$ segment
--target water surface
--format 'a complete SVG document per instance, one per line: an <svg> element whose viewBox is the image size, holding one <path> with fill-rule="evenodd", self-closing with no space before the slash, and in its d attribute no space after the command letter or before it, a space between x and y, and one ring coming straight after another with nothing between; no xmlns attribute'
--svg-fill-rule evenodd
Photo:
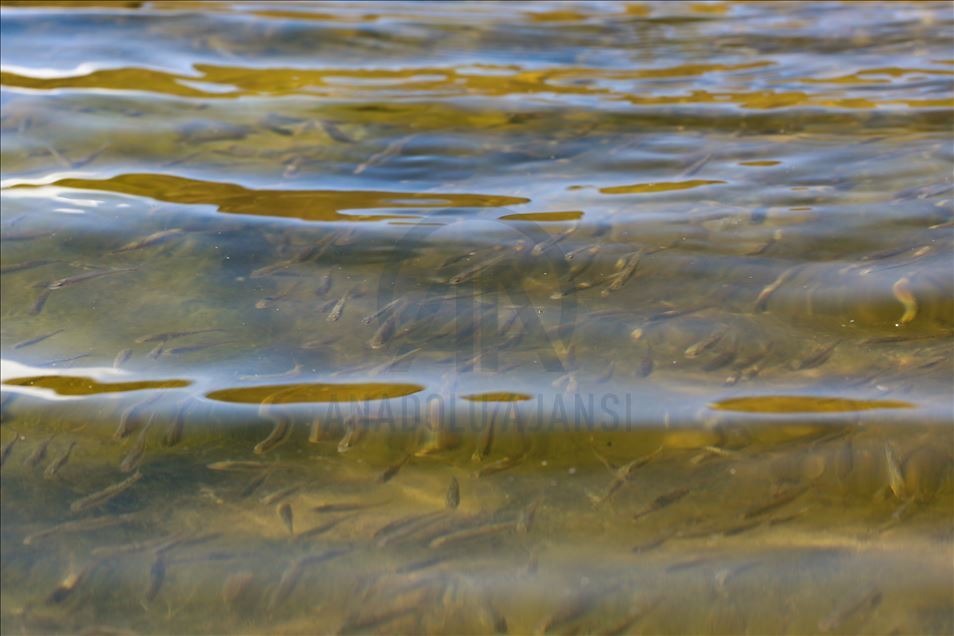
<svg viewBox="0 0 954 636"><path fill-rule="evenodd" d="M3 417L1 626L12 633L950 633L954 626L954 505L952 201L952 15L948 3L573 3L3 2L0 70Z"/></svg>

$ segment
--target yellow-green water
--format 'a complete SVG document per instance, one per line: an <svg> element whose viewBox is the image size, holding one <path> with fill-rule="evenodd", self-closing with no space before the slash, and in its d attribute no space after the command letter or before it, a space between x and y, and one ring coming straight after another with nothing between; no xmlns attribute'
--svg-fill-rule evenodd
<svg viewBox="0 0 954 636"><path fill-rule="evenodd" d="M2 446L0 626L5 633L349 633L948 634L954 629L954 350L952 119L954 17L950 3L385 3L3 2L0 80L2 187Z"/></svg>

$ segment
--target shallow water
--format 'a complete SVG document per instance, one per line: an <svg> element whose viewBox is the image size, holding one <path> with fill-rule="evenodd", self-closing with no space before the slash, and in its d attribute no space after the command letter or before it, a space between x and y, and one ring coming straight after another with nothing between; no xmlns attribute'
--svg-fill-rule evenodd
<svg viewBox="0 0 954 636"><path fill-rule="evenodd" d="M948 3L81 3L2 3L2 233L2 551L0 625L5 633L950 633L954 627L954 350L951 9Z"/></svg>

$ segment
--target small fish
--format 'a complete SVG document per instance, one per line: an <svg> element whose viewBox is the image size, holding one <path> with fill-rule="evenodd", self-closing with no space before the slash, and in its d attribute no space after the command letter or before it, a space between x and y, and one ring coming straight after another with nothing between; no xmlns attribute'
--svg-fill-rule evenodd
<svg viewBox="0 0 954 636"><path fill-rule="evenodd" d="M217 342L198 344L171 348L163 351L163 355L182 355L205 350L211 348L232 343L235 341L221 341Z"/></svg>
<svg viewBox="0 0 954 636"><path fill-rule="evenodd" d="M621 636L625 634L638 633L633 629L635 624L659 604L659 598L643 603L634 610L630 611L625 617L615 624L611 625L601 632L602 636Z"/></svg>
<svg viewBox="0 0 954 636"><path fill-rule="evenodd" d="M57 263L60 261L48 259L38 259L36 260L25 261L0 267L0 275L3 275L36 268L50 264Z"/></svg>
<svg viewBox="0 0 954 636"><path fill-rule="evenodd" d="M0 234L0 240L5 241L27 241L46 236L50 236L52 232L41 230L37 230L31 231L25 230L17 233L5 232Z"/></svg>
<svg viewBox="0 0 954 636"><path fill-rule="evenodd" d="M50 290L56 290L69 287L79 283L95 279L108 275L122 273L136 270L136 267L130 267L126 268L121 268L105 270L97 270L59 279L50 283L46 288Z"/></svg>
<svg viewBox="0 0 954 636"><path fill-rule="evenodd" d="M166 571L166 563L164 553L157 553L150 568L149 577L149 582L144 597L147 602L152 601L158 594L165 579Z"/></svg>
<svg viewBox="0 0 954 636"><path fill-rule="evenodd" d="M523 450L525 451L513 455L507 456L486 465L481 468L474 473L474 477L479 479L485 477L510 469L520 464L526 457L528 449Z"/></svg>
<svg viewBox="0 0 954 636"><path fill-rule="evenodd" d="M777 230L776 234L770 237L763 243L748 250L743 253L744 256L760 256L766 254L770 248L778 242L781 237L781 232Z"/></svg>
<svg viewBox="0 0 954 636"><path fill-rule="evenodd" d="M342 454L348 451L358 444L364 437L365 433L365 428L352 422L348 429L337 445L337 451Z"/></svg>
<svg viewBox="0 0 954 636"><path fill-rule="evenodd" d="M291 178L297 175L300 171L305 159L300 155L295 155L284 161L283 162L284 169L282 174L283 178Z"/></svg>
<svg viewBox="0 0 954 636"><path fill-rule="evenodd" d="M395 477L403 466L413 457L413 453L409 453L386 469L377 479L378 483L386 483Z"/></svg>
<svg viewBox="0 0 954 636"><path fill-rule="evenodd" d="M297 281L290 285L286 290L275 295L266 297L257 301L255 305L255 309L267 309L284 300L288 299L301 285L301 281Z"/></svg>
<svg viewBox="0 0 954 636"><path fill-rule="evenodd" d="M564 367L571 370L578 368L576 353L576 343L574 342L569 345L566 350L564 362Z"/></svg>
<svg viewBox="0 0 954 636"><path fill-rule="evenodd" d="M302 262L300 258L297 257L284 260L252 271L249 275L250 278L259 278L267 276L288 268L293 266Z"/></svg>
<svg viewBox="0 0 954 636"><path fill-rule="evenodd" d="M454 510L458 508L460 501L460 488L459 483L456 477L452 476L445 497L445 505L447 509Z"/></svg>
<svg viewBox="0 0 954 636"><path fill-rule="evenodd" d="M325 296L331 288L333 281L331 272L328 272L320 279L314 290L315 295L320 298Z"/></svg>
<svg viewBox="0 0 954 636"><path fill-rule="evenodd" d="M904 325L914 320L917 315L918 309L918 303L910 288L910 282L907 277L903 277L895 282L892 288L892 292L895 298L902 304L904 311L901 317L898 321L898 325Z"/></svg>
<svg viewBox="0 0 954 636"><path fill-rule="evenodd" d="M486 456L490 454L493 445L497 412L491 414L489 421L483 430L474 452L471 457L471 461L476 462L481 462Z"/></svg>
<svg viewBox="0 0 954 636"><path fill-rule="evenodd" d="M355 140L350 137L341 130L334 122L327 120L319 119L318 122L322 130L333 140L342 143L355 143Z"/></svg>
<svg viewBox="0 0 954 636"><path fill-rule="evenodd" d="M545 251L568 237L576 230L576 226L572 226L557 234L534 245L531 249L531 255L535 257L540 256Z"/></svg>
<svg viewBox="0 0 954 636"><path fill-rule="evenodd" d="M19 394L11 392L4 393L0 392L0 409L4 408L12 404L17 398ZM0 419L0 423L2 423L2 419Z"/></svg>
<svg viewBox="0 0 954 636"><path fill-rule="evenodd" d="M72 356L45 361L36 365L41 367L54 366L70 362L91 356L93 352L88 352L79 354Z"/></svg>
<svg viewBox="0 0 954 636"><path fill-rule="evenodd" d="M712 563L713 559L709 557L697 557L677 562L667 567L665 572L676 572L684 570L696 569L699 566L705 566Z"/></svg>
<svg viewBox="0 0 954 636"><path fill-rule="evenodd" d="M328 431L326 426L323 426L322 421L320 417L315 417L310 425L308 442L312 444L320 443L326 439Z"/></svg>
<svg viewBox="0 0 954 636"><path fill-rule="evenodd" d="M311 247L288 259L260 267L249 274L249 278L261 278L299 264L304 263L318 256L324 246L330 245L332 239L329 238Z"/></svg>
<svg viewBox="0 0 954 636"><path fill-rule="evenodd" d="M929 334L907 334L887 336L883 337L869 338L861 341L862 345L884 344L913 341L938 338L938 334L931 333ZM954 333L945 333L944 336L949 338L954 336Z"/></svg>
<svg viewBox="0 0 954 636"><path fill-rule="evenodd" d="M273 374L266 374L244 375L239 376L239 380L254 380L275 379L296 377L300 375L304 369L303 365L299 363L295 363L292 368L287 371Z"/></svg>
<svg viewBox="0 0 954 636"><path fill-rule="evenodd" d="M118 525L123 525L137 521L139 517L136 513L117 515L108 515L65 522L31 534L23 539L23 545L30 545L39 539L62 533L83 532L97 530Z"/></svg>
<svg viewBox="0 0 954 636"><path fill-rule="evenodd" d="M162 442L164 446L169 447L175 446L182 440L184 429L186 413L191 405L191 400L186 400L180 406L171 425L163 437Z"/></svg>
<svg viewBox="0 0 954 636"><path fill-rule="evenodd" d="M70 509L73 513L79 513L105 504L121 494L127 490L142 478L142 473L137 471L136 473L124 480L111 485L100 491L91 494L75 501L71 504Z"/></svg>
<svg viewBox="0 0 954 636"><path fill-rule="evenodd" d="M119 440L123 439L136 430L141 419L138 414L160 399L161 395L155 395L138 402L134 403L130 405L121 413L119 422L116 430L113 435L114 439Z"/></svg>
<svg viewBox="0 0 954 636"><path fill-rule="evenodd" d="M442 271L451 266L476 255L477 251L471 251L453 255L447 258L437 267L437 271Z"/></svg>
<svg viewBox="0 0 954 636"><path fill-rule="evenodd" d="M607 366L601 374L594 379L595 383L601 384L605 383L612 379L615 372L616 366L616 360L609 362Z"/></svg>
<svg viewBox="0 0 954 636"><path fill-rule="evenodd" d="M647 347L646 352L640 361L640 364L636 372L639 377L648 377L652 372L654 368L654 359L653 352L651 347Z"/></svg>
<svg viewBox="0 0 954 636"><path fill-rule="evenodd" d="M724 381L724 385L733 385L742 380L748 380L754 378L762 371L764 364L762 359L747 366L741 367L732 372Z"/></svg>
<svg viewBox="0 0 954 636"><path fill-rule="evenodd" d="M805 266L800 264L792 267L784 271L772 282L763 288L756 299L754 308L756 312L761 312L767 309L768 302L772 295L786 282L802 270Z"/></svg>
<svg viewBox="0 0 954 636"><path fill-rule="evenodd" d="M585 246L572 250L564 255L565 262L572 262L576 260L580 260L580 257L591 256L599 252L601 249L599 245L592 245L588 246Z"/></svg>
<svg viewBox="0 0 954 636"><path fill-rule="evenodd" d="M265 470L272 467L272 464L263 462L240 460L226 460L207 464L207 468L216 471L222 471L251 472Z"/></svg>
<svg viewBox="0 0 954 636"><path fill-rule="evenodd" d="M438 548L450 544L499 534L513 530L515 526L514 521L507 521L505 522L495 522L454 531L439 536L431 540L427 546L433 549Z"/></svg>
<svg viewBox="0 0 954 636"><path fill-rule="evenodd" d="M216 122L198 120L187 123L178 129L182 140L196 143L238 140L245 139L252 130L249 126L232 124L220 121Z"/></svg>
<svg viewBox="0 0 954 636"><path fill-rule="evenodd" d="M793 370L803 370L815 368L825 363L832 355L836 347L840 344L841 340L837 340L830 344L815 350L803 358L792 363Z"/></svg>
<svg viewBox="0 0 954 636"><path fill-rule="evenodd" d="M266 505L277 504L277 503L295 493L302 488L303 484L297 484L280 489L260 498L260 502Z"/></svg>
<svg viewBox="0 0 954 636"><path fill-rule="evenodd" d="M336 526L346 521L354 518L359 513L355 513L342 516L299 533L296 538L297 541L302 542L320 535L332 529Z"/></svg>
<svg viewBox="0 0 954 636"><path fill-rule="evenodd" d="M55 432L45 440L39 443L32 453L24 460L24 464L30 468L34 468L45 459L49 445L56 436Z"/></svg>
<svg viewBox="0 0 954 636"><path fill-rule="evenodd" d="M272 612L288 599L296 587L307 566L331 559L349 552L350 548L333 548L321 553L303 556L293 561L283 573L281 578L271 597L266 610Z"/></svg>
<svg viewBox="0 0 954 636"><path fill-rule="evenodd" d="M367 503L352 503L331 503L318 505L312 508L313 512L324 513L349 512L366 509L379 504Z"/></svg>
<svg viewBox="0 0 954 636"><path fill-rule="evenodd" d="M686 487L681 487L659 496L655 499L645 508L634 515L635 520L666 507L680 500L690 492L690 488Z"/></svg>
<svg viewBox="0 0 954 636"><path fill-rule="evenodd" d="M158 343L155 347L146 354L148 359L157 359L164 353L166 345L165 341Z"/></svg>
<svg viewBox="0 0 954 636"><path fill-rule="evenodd" d="M637 554L647 552L665 543L670 537L667 535L661 535L661 536L651 539L632 548L631 551Z"/></svg>
<svg viewBox="0 0 954 636"><path fill-rule="evenodd" d="M484 261L451 277L447 282L451 285L459 285L475 278L482 272L498 263L506 258L507 254L503 253L499 253Z"/></svg>
<svg viewBox="0 0 954 636"><path fill-rule="evenodd" d="M942 193L951 186L944 184L940 187L936 184L931 184L926 186L919 186L905 189L895 193L892 202L923 198L925 192L930 193L936 191L935 193ZM929 193L925 196L931 196Z"/></svg>
<svg viewBox="0 0 954 636"><path fill-rule="evenodd" d="M439 554L441 555L434 556L418 561L406 564L395 569L395 574L405 574L426 569L439 564L445 562L451 558L451 555L447 554Z"/></svg>
<svg viewBox="0 0 954 636"><path fill-rule="evenodd" d="M413 139L416 135L410 135L396 140L390 144L383 150L374 154L363 163L357 166L353 172L356 175L360 174L369 168L378 165L399 154L405 145Z"/></svg>
<svg viewBox="0 0 954 636"><path fill-rule="evenodd" d="M604 297L608 296L610 292L619 290L630 280L635 273L642 257L644 253L644 249L640 249L630 255L619 272L613 274L609 277L610 283L600 294Z"/></svg>
<svg viewBox="0 0 954 636"><path fill-rule="evenodd" d="M397 313L407 305L408 300L400 296L376 311L366 316L362 319L362 323L366 325L371 324L375 320L383 316L388 316Z"/></svg>
<svg viewBox="0 0 954 636"><path fill-rule="evenodd" d="M290 136L294 133L285 126L304 124L306 120L297 118L284 116L276 113L268 113L261 121L262 126L268 130L277 134L285 136Z"/></svg>
<svg viewBox="0 0 954 636"><path fill-rule="evenodd" d="M223 329L217 328L205 328L201 329L187 330L179 331L165 332L138 337L134 342L137 344L163 342L188 336L209 333L225 331Z"/></svg>
<svg viewBox="0 0 954 636"><path fill-rule="evenodd" d="M72 163L67 159L56 148L49 144L41 142L47 151L60 166L68 170L72 168Z"/></svg>
<svg viewBox="0 0 954 636"><path fill-rule="evenodd" d="M725 384L730 385L734 384L740 380L747 381L757 376L764 368L770 355L774 348L773 344L766 345L756 354L738 365L738 369L726 378Z"/></svg>
<svg viewBox="0 0 954 636"><path fill-rule="evenodd" d="M698 341L686 348L684 354L686 358L692 359L697 357L718 343L728 332L728 328L722 328L714 331L707 336Z"/></svg>
<svg viewBox="0 0 954 636"><path fill-rule="evenodd" d="M29 315L34 316L39 315L42 311L47 301L52 293L50 289L43 284L44 286L39 292L29 312Z"/></svg>
<svg viewBox="0 0 954 636"><path fill-rule="evenodd" d="M288 502L281 502L276 508L276 513L286 527L290 535L294 535L293 514L293 510L291 506Z"/></svg>
<svg viewBox="0 0 954 636"><path fill-rule="evenodd" d="M392 544L410 540L448 517L445 510L415 515L389 524L375 533L374 538L377 546L382 548Z"/></svg>
<svg viewBox="0 0 954 636"><path fill-rule="evenodd" d="M391 341L396 332L397 316L391 316L384 321L371 338L368 344L373 349L379 349L385 346Z"/></svg>
<svg viewBox="0 0 954 636"><path fill-rule="evenodd" d="M238 496L243 499L250 496L263 485L266 480L270 477L271 473L270 471L264 471L262 473L252 477L239 493Z"/></svg>
<svg viewBox="0 0 954 636"><path fill-rule="evenodd" d="M121 556L139 553L147 551L153 551L156 553L163 552L167 545L175 541L175 534L172 539L167 536L146 540L117 545L107 545L94 548L90 551L92 555L109 559Z"/></svg>
<svg viewBox="0 0 954 636"><path fill-rule="evenodd" d="M573 630L566 630L566 628L589 612L597 602L597 593L593 590L586 590L574 595L560 603L556 611L539 625L535 633L540 634L561 633L565 631L569 633L577 633Z"/></svg>
<svg viewBox="0 0 954 636"><path fill-rule="evenodd" d="M71 169L78 169L88 164L97 158L103 151L109 147L109 143L104 143L89 153L77 159L71 163Z"/></svg>
<svg viewBox="0 0 954 636"><path fill-rule="evenodd" d="M731 364L737 358L737 349L734 347L720 353L703 365L703 370L709 372L721 369Z"/></svg>
<svg viewBox="0 0 954 636"><path fill-rule="evenodd" d="M551 294L549 298L552 300L559 300L573 294L593 286L591 282L579 282L574 283L571 279L571 282L562 286L561 288ZM499 347L500 349L504 349L506 347Z"/></svg>
<svg viewBox="0 0 954 636"><path fill-rule="evenodd" d="M629 480L633 473L639 468L647 464L662 452L663 448L661 447L647 455L634 459L616 470L614 478L610 484L605 495L601 498L597 499L595 503L604 503Z"/></svg>
<svg viewBox="0 0 954 636"><path fill-rule="evenodd" d="M285 416L273 416L274 425L272 430L266 438L254 446L253 452L258 455L263 454L273 449L285 441L286 441L291 431L291 420Z"/></svg>
<svg viewBox="0 0 954 636"><path fill-rule="evenodd" d="M140 239L135 240L116 249L113 253L116 254L140 249L160 244L169 240L183 233L184 230L180 228L175 228L155 232Z"/></svg>
<svg viewBox="0 0 954 636"><path fill-rule="evenodd" d="M343 314L345 307L350 295L350 291L343 294L333 306L326 319L329 322L335 322L339 320Z"/></svg>
<svg viewBox="0 0 954 636"><path fill-rule="evenodd" d="M58 457L51 461L51 462L44 471L44 477L47 479L53 479L63 467L67 464L72 452L76 445L76 441L71 441L65 451Z"/></svg>
<svg viewBox="0 0 954 636"><path fill-rule="evenodd" d="M69 573L46 598L46 604L59 604L65 601L75 590L80 584L88 578L91 573L99 564L98 562L93 562L80 570Z"/></svg>
<svg viewBox="0 0 954 636"><path fill-rule="evenodd" d="M117 353L114 359L113 364L113 368L118 369L129 360L132 354L132 349L127 349L122 350Z"/></svg>
<svg viewBox="0 0 954 636"><path fill-rule="evenodd" d="M119 468L122 473L127 473L131 472L139 466L145 453L146 445L146 434L152 424L150 420L141 430L136 442L130 451L121 462Z"/></svg>
<svg viewBox="0 0 954 636"><path fill-rule="evenodd" d="M382 630L382 627L418 611L418 607L424 606L433 603L432 599L426 598L427 594L425 593L425 598L421 598L415 603L400 604L396 607L388 607L384 609L378 609L366 614L361 612L352 613L339 628L337 633L341 636L347 636L351 634L386 633L390 633L386 630Z"/></svg>
<svg viewBox="0 0 954 636"><path fill-rule="evenodd" d="M423 349L419 347L411 350L394 358L394 359L372 368L366 373L370 377L376 377L382 373L387 372L395 368L402 363L419 353Z"/></svg>
<svg viewBox="0 0 954 636"><path fill-rule="evenodd" d="M310 340L305 342L300 345L300 348L306 350L323 350L340 339L337 335L327 336L327 337Z"/></svg>
<svg viewBox="0 0 954 636"><path fill-rule="evenodd" d="M159 554L167 552L175 548L198 545L221 537L221 533L212 532L206 533L191 534L183 533L178 533L173 536L156 548L155 553Z"/></svg>
<svg viewBox="0 0 954 636"><path fill-rule="evenodd" d="M4 446L0 452L0 468L4 465L12 453L13 449L19 440L20 436L16 431L13 439Z"/></svg>
<svg viewBox="0 0 954 636"><path fill-rule="evenodd" d="M229 607L234 609L239 603L241 599L245 595L254 578L253 572L243 571L230 575L223 584L222 595L223 602Z"/></svg>
<svg viewBox="0 0 954 636"><path fill-rule="evenodd" d="M890 446L886 444L884 450L888 478L888 482L891 492L900 500L904 500L906 493L906 487L904 478L899 463Z"/></svg>
<svg viewBox="0 0 954 636"><path fill-rule="evenodd" d="M712 158L712 153L708 153L690 162L679 176L683 178L692 176L698 173Z"/></svg>
<svg viewBox="0 0 954 636"><path fill-rule="evenodd" d="M742 573L761 565L762 561L758 560L753 560L730 567L721 568L714 574L713 579L716 585L719 590L725 590L727 582Z"/></svg>
<svg viewBox="0 0 954 636"><path fill-rule="evenodd" d="M846 607L839 607L831 614L818 622L817 626L820 632L827 633L839 627L845 622L860 612L867 610L872 610L879 606L882 600L882 595L879 589L873 588L859 600Z"/></svg>
<svg viewBox="0 0 954 636"><path fill-rule="evenodd" d="M198 563L219 562L233 560L241 558L242 554L234 551L215 550L192 556L180 557L169 561L170 564L174 563L187 564Z"/></svg>
<svg viewBox="0 0 954 636"><path fill-rule="evenodd" d="M520 512L515 527L516 534L526 535L531 529L536 516L536 513L543 500L542 495L531 501L529 505Z"/></svg>
<svg viewBox="0 0 954 636"><path fill-rule="evenodd" d="M752 519L777 509L793 501L802 494L808 490L809 486L803 486L794 488L776 495L773 499L766 503L755 506L747 510L741 517L743 519Z"/></svg>

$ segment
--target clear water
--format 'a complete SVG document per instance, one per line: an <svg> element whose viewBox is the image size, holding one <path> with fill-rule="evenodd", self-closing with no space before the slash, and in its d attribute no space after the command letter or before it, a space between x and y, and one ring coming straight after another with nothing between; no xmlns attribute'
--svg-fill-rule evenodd
<svg viewBox="0 0 954 636"><path fill-rule="evenodd" d="M950 633L954 626L954 511L952 179L952 11L949 3L384 3L4 2L2 10L2 280L2 629L11 633Z"/></svg>

